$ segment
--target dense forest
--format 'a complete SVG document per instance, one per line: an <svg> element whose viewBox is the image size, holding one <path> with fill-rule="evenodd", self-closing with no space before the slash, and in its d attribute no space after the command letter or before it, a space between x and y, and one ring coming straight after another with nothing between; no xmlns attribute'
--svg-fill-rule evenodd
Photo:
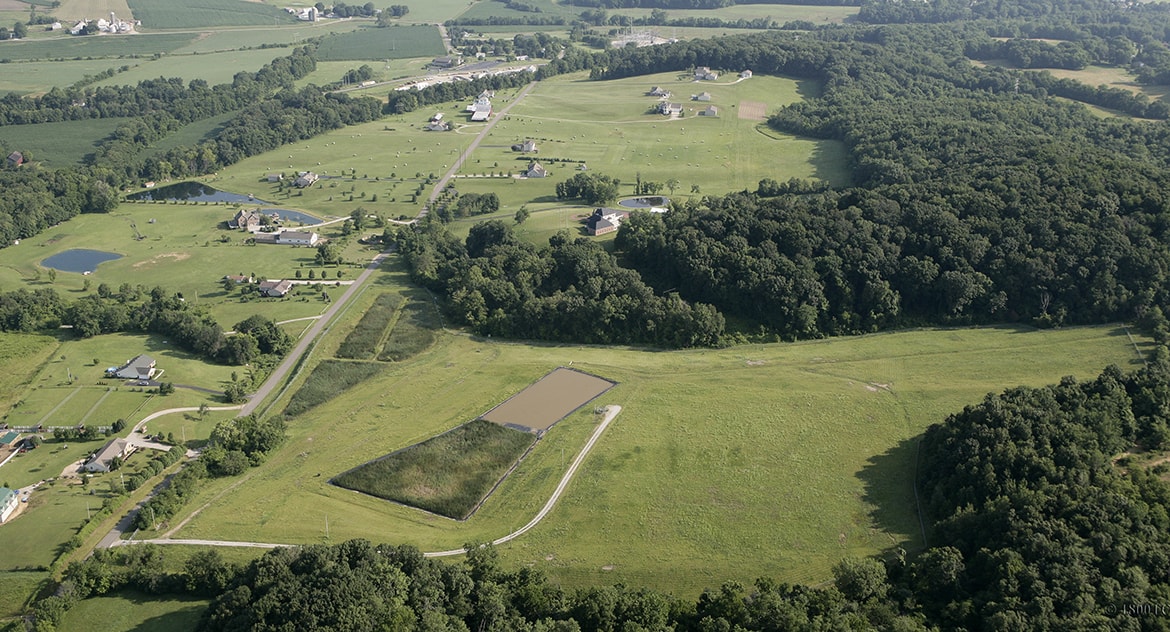
<svg viewBox="0 0 1170 632"><path fill-rule="evenodd" d="M466 559L455 564L427 558L413 547L355 541L275 550L246 565L228 564L214 549L195 554L178 572L164 570L165 549L147 545L96 551L92 558L69 565L59 592L34 606L38 630L49 630L75 601L128 587L154 594L188 594L214 598L203 618L201 630L370 630L628 631L919 630L1166 630L1164 603L1170 594L1170 488L1159 476L1167 466L1146 470L1117 457L1129 451L1167 448L1170 401L1170 355L1163 347L1146 368L1127 375L1114 366L1083 384L1069 377L1049 387L1011 389L961 411L929 429L922 440L919 485L929 526L928 548L914 554L894 547L882 559L846 560L834 567L832 584L816 587L782 584L763 577L750 587L732 583L710 588L694 602L621 584L568 591L536 569L503 569L492 547L470 543ZM248 421L241 427L215 429L245 467L248 448L261 452L279 441L280 431ZM208 475L202 460L191 477ZM176 481L182 490L198 481ZM224 468L222 453L211 461Z"/></svg>

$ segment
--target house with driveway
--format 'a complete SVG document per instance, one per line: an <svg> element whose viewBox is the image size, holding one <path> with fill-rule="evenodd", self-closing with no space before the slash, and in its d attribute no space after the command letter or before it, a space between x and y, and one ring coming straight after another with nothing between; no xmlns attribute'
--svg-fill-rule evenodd
<svg viewBox="0 0 1170 632"><path fill-rule="evenodd" d="M127 439L121 438L116 438L111 440L107 443L87 461L83 468L87 472L95 473L111 471L111 462L116 458L124 459L132 453L134 448Z"/></svg>
<svg viewBox="0 0 1170 632"><path fill-rule="evenodd" d="M293 284L292 281L286 279L277 281L263 281L258 286L258 290L261 296L270 297L284 297L290 291Z"/></svg>
<svg viewBox="0 0 1170 632"><path fill-rule="evenodd" d="M149 380L157 374L156 361L149 356L144 354L135 357L120 367L111 367L106 370L106 376L112 378L142 380Z"/></svg>
<svg viewBox="0 0 1170 632"><path fill-rule="evenodd" d="M6 522L15 511L19 504L19 495L16 490L11 489L7 487L0 487L0 524Z"/></svg>

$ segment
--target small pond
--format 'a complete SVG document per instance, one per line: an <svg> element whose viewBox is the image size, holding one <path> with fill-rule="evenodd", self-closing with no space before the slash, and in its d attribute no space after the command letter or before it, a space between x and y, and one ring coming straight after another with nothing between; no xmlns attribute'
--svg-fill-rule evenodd
<svg viewBox="0 0 1170 632"><path fill-rule="evenodd" d="M260 211L266 215L277 215L282 223L286 225L294 225L298 224L307 225L314 225L322 223L321 219L302 212L293 210L276 208L264 208Z"/></svg>
<svg viewBox="0 0 1170 632"><path fill-rule="evenodd" d="M152 189L127 196L128 200L205 202L244 203L262 203L263 200L246 195L221 191L210 186L197 182L182 182Z"/></svg>
<svg viewBox="0 0 1170 632"><path fill-rule="evenodd" d="M664 196L646 196L642 197L619 200L618 205L625 208L642 209L663 208L669 206L669 199Z"/></svg>
<svg viewBox="0 0 1170 632"><path fill-rule="evenodd" d="M122 255L104 251L85 249L70 249L56 254L45 259L41 262L41 266L67 272L85 273L95 271L97 266L104 262L119 259Z"/></svg>

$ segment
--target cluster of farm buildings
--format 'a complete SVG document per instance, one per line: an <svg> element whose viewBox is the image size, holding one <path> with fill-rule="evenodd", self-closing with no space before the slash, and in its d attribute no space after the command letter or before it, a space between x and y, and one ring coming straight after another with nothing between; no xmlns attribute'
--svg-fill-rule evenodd
<svg viewBox="0 0 1170 632"><path fill-rule="evenodd" d="M136 27L141 26L141 21L137 20L129 21L117 18L116 13L111 11L108 20L101 18L96 20L82 19L69 28L69 34L74 35L81 35L92 31L91 25L100 33L121 34L134 32ZM48 30L53 31L61 30L65 27L59 22L54 22L48 26Z"/></svg>

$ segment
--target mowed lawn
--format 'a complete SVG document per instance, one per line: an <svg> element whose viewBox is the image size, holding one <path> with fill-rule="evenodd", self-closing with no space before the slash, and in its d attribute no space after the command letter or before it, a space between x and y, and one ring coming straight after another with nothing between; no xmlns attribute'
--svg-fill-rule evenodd
<svg viewBox="0 0 1170 632"><path fill-rule="evenodd" d="M30 158L48 167L61 168L83 164L85 157L97 150L98 142L106 138L120 125L128 120L121 118L82 120L0 127L0 142L3 146L28 152Z"/></svg>
<svg viewBox="0 0 1170 632"><path fill-rule="evenodd" d="M126 591L120 593L82 600L68 610L57 627L61 632L77 632L94 630L96 622L100 622L100 629L113 630L133 630L137 632L169 632L194 630L209 602L205 600L182 598L166 598Z"/></svg>
<svg viewBox="0 0 1170 632"><path fill-rule="evenodd" d="M328 305L320 299L320 290L313 292L301 287L284 299L258 299L256 294L236 289L226 293L222 285L222 276L243 274L271 279L292 278L300 270L307 280L309 270L326 271L335 283L338 267L316 268L314 264L315 249L269 245L245 246L245 234L219 227L236 213L236 207L225 205L145 203L122 203L114 213L82 215L11 247L0 249L0 286L10 290L22 285L31 289L52 287L70 299L82 295L87 282L92 292L102 282L116 290L123 282L149 289L158 286L172 292L181 292L188 301L208 307L224 329L256 313L278 320L317 316ZM104 263L90 276L60 271L52 283L40 263L49 256L74 248L87 248L114 252L124 257ZM338 225L318 229L324 236L339 237ZM344 267L342 280L356 278L359 269ZM327 289L335 299L345 289L332 284ZM135 228L145 238L136 240Z"/></svg>
<svg viewBox="0 0 1170 632"><path fill-rule="evenodd" d="M211 502L177 537L300 543L321 541L327 527L332 541L355 537L414 544L425 550L446 550L470 541L498 538L526 523L542 505L597 421L592 409L575 414L553 428L472 519L462 524L332 487L325 482L335 474L464 423L558 366L567 365L620 382L595 404L624 406L546 522L500 550L508 565L541 567L569 587L614 582L654 587L689 596L729 579L749 582L760 575L809 584L828 580L830 566L841 559L922 545L912 485L916 439L927 426L992 392L1023 384L1044 385L1071 374L1088 380L1110 362L1132 370L1138 360L1125 332L1117 326L1042 331L1018 328L918 331L794 344L754 345L721 350L666 352L479 341L445 334L436 347L296 419L290 426L288 443L242 484L224 493L235 481L211 482L189 509Z"/></svg>

